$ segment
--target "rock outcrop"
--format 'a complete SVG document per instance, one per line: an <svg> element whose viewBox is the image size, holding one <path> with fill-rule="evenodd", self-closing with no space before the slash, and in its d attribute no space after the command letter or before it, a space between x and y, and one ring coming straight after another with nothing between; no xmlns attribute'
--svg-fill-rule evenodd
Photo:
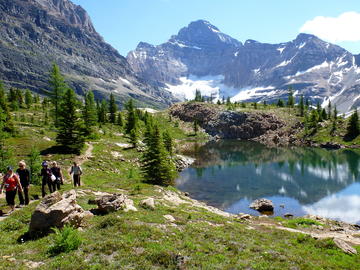
<svg viewBox="0 0 360 270"><path fill-rule="evenodd" d="M36 208L32 215L29 230L30 235L39 233L42 234L50 232L52 227L62 228L65 224L69 224L75 227L80 227L84 219L93 215L88 211L84 211L76 202L76 194L75 190L70 190L72 191L67 192L62 195L58 192L55 192L51 194L46 196Z"/></svg>
<svg viewBox="0 0 360 270"><path fill-rule="evenodd" d="M171 115L188 122L198 121L199 125L211 136L215 136L221 139L245 139L243 140L253 139L272 132L278 131L285 126L285 123L274 115L267 113L251 113L227 111L222 111L215 106L203 103L185 103L183 104L179 104L173 105L170 109Z"/></svg>

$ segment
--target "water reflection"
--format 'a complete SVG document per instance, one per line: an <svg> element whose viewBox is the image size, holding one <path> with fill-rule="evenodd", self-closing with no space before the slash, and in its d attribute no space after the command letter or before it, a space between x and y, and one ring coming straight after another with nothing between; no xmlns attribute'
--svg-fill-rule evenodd
<svg viewBox="0 0 360 270"><path fill-rule="evenodd" d="M308 213L317 214L331 218L341 219L350 222L360 222L360 196L359 179L360 152L356 150L345 150L329 151L324 149L310 148L269 148L257 143L237 141L222 141L220 142L212 142L196 149L195 154L197 160L193 167L182 172L177 182L178 188L191 194L194 198L205 201L210 204L234 213L242 212L256 214L256 212L248 208L249 203L255 199L263 197L273 200L276 205L285 204L285 208L275 207L275 215L280 215L289 212L299 216Z"/></svg>

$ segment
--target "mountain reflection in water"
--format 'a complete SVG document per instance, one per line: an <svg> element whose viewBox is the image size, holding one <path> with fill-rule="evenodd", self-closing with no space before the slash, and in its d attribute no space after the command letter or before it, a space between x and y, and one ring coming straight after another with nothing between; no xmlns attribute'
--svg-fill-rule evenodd
<svg viewBox="0 0 360 270"><path fill-rule="evenodd" d="M264 197L272 200L275 205L275 215L279 216L289 212L295 215L314 214L354 223L360 223L360 185L359 181L360 151L356 150L343 149L330 151L325 149L300 147L286 148L269 148L258 143L241 141L222 141L218 142L211 142L199 147L194 145L195 150L193 154L197 159L193 166L183 171L175 183L180 190L189 192L193 198L203 201L232 213L245 213L258 214L257 212L248 208L251 201ZM282 204L286 205L284 208L278 207Z"/></svg>

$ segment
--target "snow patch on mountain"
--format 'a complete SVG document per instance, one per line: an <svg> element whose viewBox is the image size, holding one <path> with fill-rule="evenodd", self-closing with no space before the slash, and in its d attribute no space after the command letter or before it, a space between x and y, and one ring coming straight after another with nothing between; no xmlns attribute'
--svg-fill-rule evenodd
<svg viewBox="0 0 360 270"><path fill-rule="evenodd" d="M223 94L227 93L231 93L238 92L238 90L223 84L224 77L223 75L211 76L198 77L198 76L191 75L187 77L183 77L179 78L182 84L176 85L166 84L169 91L176 97L182 100L189 100L194 99L196 90L199 90L203 96L212 96L216 100L223 96L227 97L228 96Z"/></svg>
<svg viewBox="0 0 360 270"><path fill-rule="evenodd" d="M253 88L249 87L241 89L240 92L230 99L234 102L237 101L242 101L250 99L269 96L270 97L274 95L278 92L275 88L274 86L269 86L265 87L255 87ZM268 91L271 90L273 91Z"/></svg>

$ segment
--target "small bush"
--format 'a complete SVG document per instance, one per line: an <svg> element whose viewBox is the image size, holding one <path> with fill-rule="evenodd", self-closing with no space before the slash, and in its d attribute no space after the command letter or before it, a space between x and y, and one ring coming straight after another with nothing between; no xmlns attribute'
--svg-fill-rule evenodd
<svg viewBox="0 0 360 270"><path fill-rule="evenodd" d="M65 252L65 253L78 249L82 242L82 240L77 230L70 226L66 226L61 230L54 228L55 233L54 238L54 243L50 248L48 252L51 256L55 256L61 253Z"/></svg>
<svg viewBox="0 0 360 270"><path fill-rule="evenodd" d="M286 225L289 227L296 228L294 227L300 226L304 227L308 227L312 225L319 225L323 226L323 224L318 222L311 219L301 218L297 218L289 220L288 220Z"/></svg>
<svg viewBox="0 0 360 270"><path fill-rule="evenodd" d="M120 219L118 217L114 216L108 216L104 218L103 219L97 226L99 229L103 229L114 226L115 225L119 222Z"/></svg>

